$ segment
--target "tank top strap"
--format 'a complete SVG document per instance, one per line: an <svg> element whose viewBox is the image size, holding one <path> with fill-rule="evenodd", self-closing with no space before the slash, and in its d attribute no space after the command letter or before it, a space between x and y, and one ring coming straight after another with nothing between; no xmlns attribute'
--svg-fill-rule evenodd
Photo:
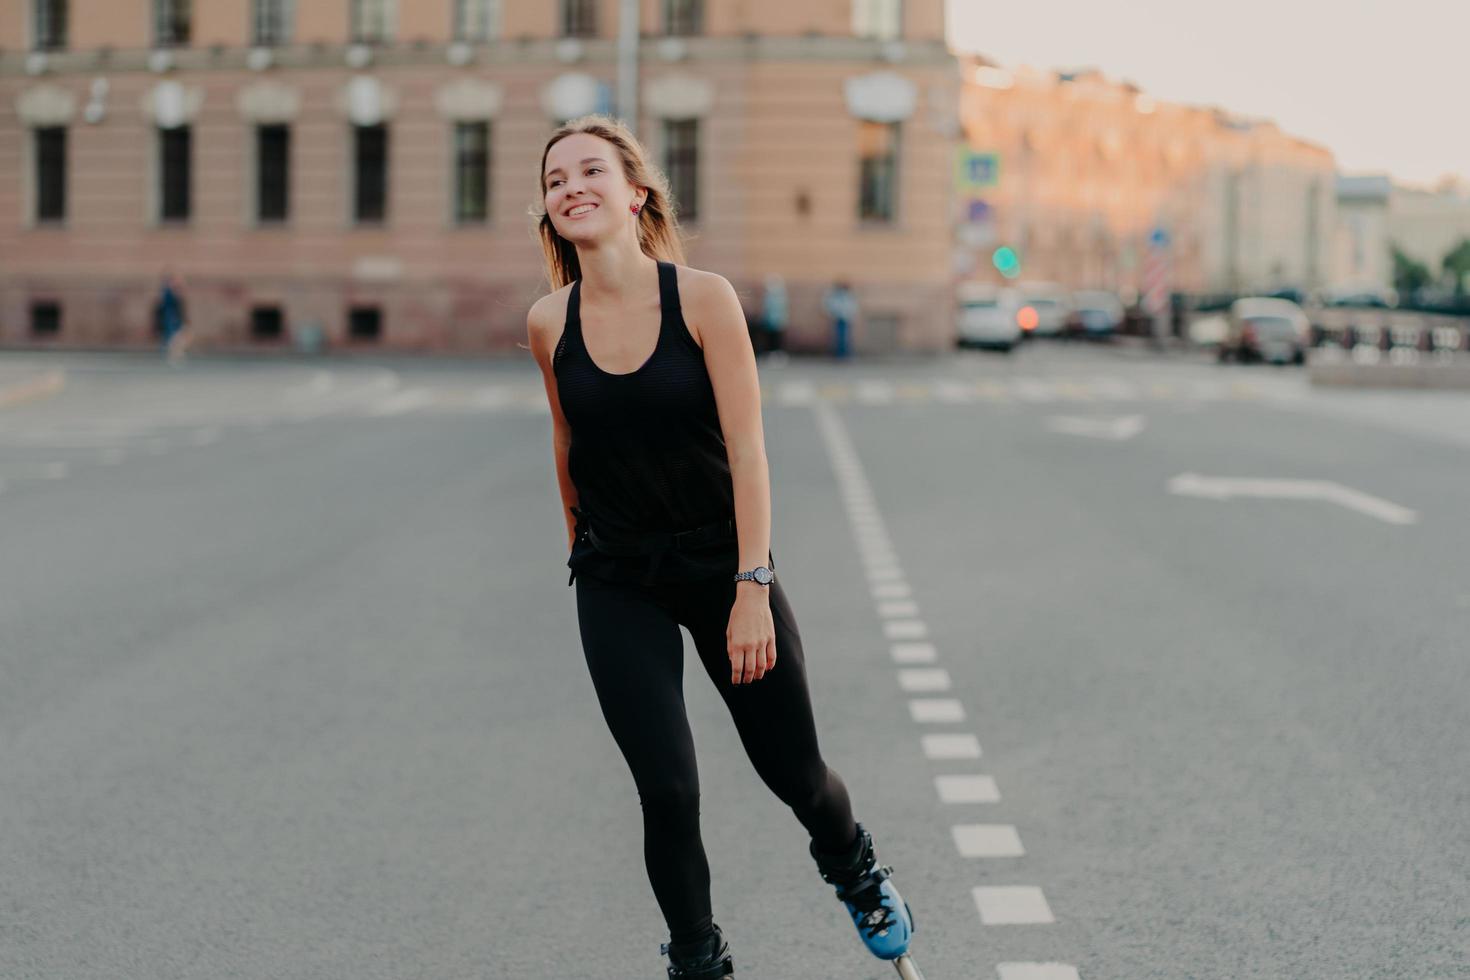
<svg viewBox="0 0 1470 980"><path fill-rule="evenodd" d="M581 282L580 278L573 281L568 297L563 331L553 356L553 365L554 369L568 353L582 346L580 315L580 288Z"/></svg>
<svg viewBox="0 0 1470 980"><path fill-rule="evenodd" d="M664 317L681 313L677 281L677 270L673 264L662 260L658 260L661 310Z"/></svg>

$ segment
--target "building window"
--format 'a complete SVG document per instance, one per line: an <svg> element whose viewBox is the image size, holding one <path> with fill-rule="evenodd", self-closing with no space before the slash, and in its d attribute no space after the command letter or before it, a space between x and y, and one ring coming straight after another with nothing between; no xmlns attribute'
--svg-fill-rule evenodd
<svg viewBox="0 0 1470 980"><path fill-rule="evenodd" d="M32 335L38 337L53 337L59 334L61 326L61 309L60 304L54 301L38 301L32 303L30 309L30 327Z"/></svg>
<svg viewBox="0 0 1470 980"><path fill-rule="evenodd" d="M254 12L252 20L253 45L268 47L289 44L291 37L292 15L292 0L254 0Z"/></svg>
<svg viewBox="0 0 1470 980"><path fill-rule="evenodd" d="M456 123L455 133L455 218L458 223L481 223L489 218L489 124L485 122Z"/></svg>
<svg viewBox="0 0 1470 980"><path fill-rule="evenodd" d="M257 126L257 221L264 222L284 222L289 216L289 185L290 127L283 124Z"/></svg>
<svg viewBox="0 0 1470 980"><path fill-rule="evenodd" d="M34 130L35 150L35 218L37 222L59 222L65 220L67 172L67 130L63 127L45 127Z"/></svg>
<svg viewBox="0 0 1470 980"><path fill-rule="evenodd" d="M382 44L391 42L394 31L394 0L351 0L351 20L350 31L352 42L362 44Z"/></svg>
<svg viewBox="0 0 1470 980"><path fill-rule="evenodd" d="M191 127L182 126L175 129L159 129L159 216L162 221L185 221L189 219L191 206Z"/></svg>
<svg viewBox="0 0 1470 980"><path fill-rule="evenodd" d="M354 126L355 149L354 214L356 221L363 223L383 222L386 214L388 169L388 133L386 125Z"/></svg>
<svg viewBox="0 0 1470 980"><path fill-rule="evenodd" d="M499 35L500 0L455 0L454 36L456 40L471 42L491 40Z"/></svg>
<svg viewBox="0 0 1470 980"><path fill-rule="evenodd" d="M349 309L348 326L349 340L378 341L381 337L381 309L375 306L356 306Z"/></svg>
<svg viewBox="0 0 1470 980"><path fill-rule="evenodd" d="M665 34L672 36L690 36L702 34L704 29L704 3L700 0L664 0L664 14Z"/></svg>
<svg viewBox="0 0 1470 980"><path fill-rule="evenodd" d="M698 146L699 124L697 120L665 120L663 125L664 169L668 178L678 218L682 221L694 221L698 219Z"/></svg>
<svg viewBox="0 0 1470 980"><path fill-rule="evenodd" d="M894 40L902 37L903 0L853 0L852 14L853 32L856 37L877 40Z"/></svg>
<svg viewBox="0 0 1470 980"><path fill-rule="evenodd" d="M67 24L68 0L33 0L34 49L43 51L64 49L67 45Z"/></svg>
<svg viewBox="0 0 1470 980"><path fill-rule="evenodd" d="M282 339L284 332L284 319L282 309L277 306L257 306L251 310L251 340L268 342Z"/></svg>
<svg viewBox="0 0 1470 980"><path fill-rule="evenodd" d="M192 8L192 0L154 0L154 42L156 47L187 46L191 41Z"/></svg>
<svg viewBox="0 0 1470 980"><path fill-rule="evenodd" d="M596 0L561 0L561 34L567 37L593 37L597 35L596 18Z"/></svg>
<svg viewBox="0 0 1470 980"><path fill-rule="evenodd" d="M894 221L898 188L897 171L899 144L899 124L864 121L860 123L859 144L860 171L859 218L864 221L889 222Z"/></svg>

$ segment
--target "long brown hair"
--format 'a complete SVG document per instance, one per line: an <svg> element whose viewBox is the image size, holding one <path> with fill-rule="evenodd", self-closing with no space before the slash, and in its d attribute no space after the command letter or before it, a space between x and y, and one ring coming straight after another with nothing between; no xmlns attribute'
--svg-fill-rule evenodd
<svg viewBox="0 0 1470 980"><path fill-rule="evenodd" d="M583 133L602 138L617 149L623 171L629 182L649 192L638 214L637 229L641 251L650 257L678 264L685 264L682 240L667 179L660 169L650 163L646 151L635 135L620 121L602 114L591 114L568 121L552 134L543 151L539 181L542 200L530 210L533 217L539 217L538 233L543 250L547 275L554 291L581 277L580 265L575 245L559 235L544 208L546 188L545 163L551 147L568 136Z"/></svg>

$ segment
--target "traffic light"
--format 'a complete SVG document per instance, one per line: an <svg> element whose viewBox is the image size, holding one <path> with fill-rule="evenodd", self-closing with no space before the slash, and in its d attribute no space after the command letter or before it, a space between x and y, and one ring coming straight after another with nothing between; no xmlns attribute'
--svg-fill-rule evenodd
<svg viewBox="0 0 1470 980"><path fill-rule="evenodd" d="M1000 273L1008 279L1015 279L1020 273L1021 263L1016 251L1006 245L996 249L992 257L993 264Z"/></svg>

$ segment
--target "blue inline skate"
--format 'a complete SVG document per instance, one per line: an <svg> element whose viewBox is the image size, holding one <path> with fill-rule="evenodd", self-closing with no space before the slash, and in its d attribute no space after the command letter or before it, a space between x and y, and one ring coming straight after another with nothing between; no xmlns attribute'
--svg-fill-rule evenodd
<svg viewBox="0 0 1470 980"><path fill-rule="evenodd" d="M667 943L660 944L660 954L670 957L667 972L669 980L733 980L734 967L729 948L718 925L714 923L712 935L703 940L686 945Z"/></svg>
<svg viewBox="0 0 1470 980"><path fill-rule="evenodd" d="M891 880L892 867L878 866L871 836L858 822L858 836L850 851L843 855L831 855L818 850L814 840L808 848L824 880L835 887L837 896L844 903L861 939L872 954L881 959L894 962L899 974L907 980L922 980L922 975L907 953L915 927L911 911Z"/></svg>

